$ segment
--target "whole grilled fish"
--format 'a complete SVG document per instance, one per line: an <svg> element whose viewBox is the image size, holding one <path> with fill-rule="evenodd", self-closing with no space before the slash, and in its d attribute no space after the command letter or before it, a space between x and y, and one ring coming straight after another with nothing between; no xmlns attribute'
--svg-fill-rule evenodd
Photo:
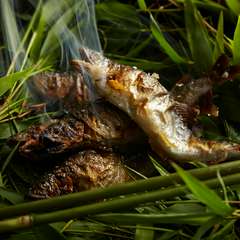
<svg viewBox="0 0 240 240"><path fill-rule="evenodd" d="M122 157L114 153L107 153L92 151L84 151L67 158L61 165L55 166L53 170L45 174L40 181L36 183L30 188L29 195L31 198L38 199L48 198L65 194L87 190L92 188L109 186L113 184L125 182L129 180L128 174L122 162Z"/></svg>
<svg viewBox="0 0 240 240"><path fill-rule="evenodd" d="M132 150L146 143L146 138L143 132L124 112L120 111L114 106L106 102L101 101L94 104L87 103L78 107L76 103L74 107L69 108L70 113L66 116L60 119L53 119L41 124L32 125L27 130L16 135L9 140L9 144L14 144L19 143L19 148L18 150L21 155L31 159L42 160L40 159L48 158L54 155L82 149L100 149L109 151L113 149L120 150Z"/></svg>
<svg viewBox="0 0 240 240"><path fill-rule="evenodd" d="M91 74L95 86L99 94L104 97L110 102L124 111L142 128L149 137L149 141L155 152L162 156L177 160L191 161L196 160L211 163L223 161L229 158L240 156L240 145L232 143L203 140L195 137L185 123L180 111L177 110L182 104L158 82L158 74L148 74L136 68L119 64L112 61L104 57L101 53L86 49L82 49L87 57L86 61L80 60L73 60L72 63L78 71L82 71L83 68Z"/></svg>

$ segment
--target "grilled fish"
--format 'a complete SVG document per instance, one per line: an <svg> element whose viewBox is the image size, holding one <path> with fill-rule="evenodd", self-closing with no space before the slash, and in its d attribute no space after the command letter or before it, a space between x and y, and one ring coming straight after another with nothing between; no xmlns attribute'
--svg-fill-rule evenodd
<svg viewBox="0 0 240 240"><path fill-rule="evenodd" d="M9 144L15 144L19 141L19 153L27 158L39 160L51 157L51 156L81 149L100 149L110 151L113 149L119 150L123 149L128 150L132 150L146 143L146 138L143 132L127 115L112 105L103 101L93 104L86 104L79 107L75 104L75 107L72 107L69 114L61 119L53 119L42 124L33 125L25 131L18 134L9 140Z"/></svg>
<svg viewBox="0 0 240 240"><path fill-rule="evenodd" d="M195 114L203 113L214 116L218 116L218 108L213 104L212 97L212 88L216 85L220 85L227 81L230 81L234 79L236 75L240 73L240 66L238 65L233 66L229 66L230 60L226 55L221 55L217 60L213 67L205 74L201 78L195 79L188 75L184 75L174 86L171 90L170 93L174 99L182 104L185 104L185 110L186 108L195 112ZM196 103L199 103L200 106L196 107ZM191 119L191 113L189 118Z"/></svg>
<svg viewBox="0 0 240 240"><path fill-rule="evenodd" d="M83 68L91 74L95 86L99 94L107 100L127 113L145 132L149 136L149 141L154 151L162 157L169 157L170 159L190 161L196 160L211 163L223 161L229 158L240 156L240 145L232 143L203 140L193 136L192 132L187 126L181 114L178 110L180 102L159 83L157 74L148 74L136 68L116 63L104 57L101 53L93 51L89 49L82 49L87 56L86 60L73 60L72 63L75 67L77 71L82 71Z"/></svg>
<svg viewBox="0 0 240 240"><path fill-rule="evenodd" d="M36 75L31 78L28 82L28 86L30 87L32 93L41 101L45 103L49 106L53 106L55 104L62 104L64 108L70 104L76 103L80 103L86 101L90 101L93 95L97 98L96 94L91 94L90 93L87 86L86 81L87 76L85 76L81 73L71 73L45 72Z"/></svg>
<svg viewBox="0 0 240 240"><path fill-rule="evenodd" d="M29 195L31 198L38 199L48 198L65 194L70 193L77 192L94 188L99 187L103 187L118 183L126 182L130 179L126 170L122 162L122 157L114 153L107 153L92 151L84 151L67 158L61 165L53 167L55 168L45 175L43 177L40 181L36 183L30 188Z"/></svg>

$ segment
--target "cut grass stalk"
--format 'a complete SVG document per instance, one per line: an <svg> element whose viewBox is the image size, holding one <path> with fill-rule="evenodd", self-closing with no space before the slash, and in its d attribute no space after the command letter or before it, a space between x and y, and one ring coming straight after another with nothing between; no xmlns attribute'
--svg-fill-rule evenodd
<svg viewBox="0 0 240 240"><path fill-rule="evenodd" d="M174 197L184 195L189 189L185 186L180 186L176 187L171 187L163 190L159 190L138 194L101 202L85 205L78 207L71 208L60 210L53 212L38 214L31 214L15 218L0 221L0 232L5 232L12 231L20 229L29 228L37 225L61 221L65 221L79 217L85 217L89 215L94 215L96 214L122 210L137 206L142 203L153 202L159 200L163 200ZM240 180L240 173L238 173L223 177L223 181L224 181L226 185L232 185L238 183ZM203 182L210 188L216 188L220 186L219 180L215 178Z"/></svg>
<svg viewBox="0 0 240 240"><path fill-rule="evenodd" d="M176 183L182 183L182 179L175 173L167 176L163 176L155 177L149 179L139 180L135 182L131 182L117 185L105 188L101 188L77 193L70 194L55 198L24 203L12 206L7 207L0 209L0 219L13 217L14 216L28 214L26 213L40 212L44 211L44 212L67 208L82 205L91 201L96 201L109 198L127 194L136 193L154 190L170 186ZM221 172L221 176L227 175L240 172L240 160L231 162L225 163L208 167L191 170L189 172L196 177L200 179L207 179L212 178L217 176L217 171Z"/></svg>

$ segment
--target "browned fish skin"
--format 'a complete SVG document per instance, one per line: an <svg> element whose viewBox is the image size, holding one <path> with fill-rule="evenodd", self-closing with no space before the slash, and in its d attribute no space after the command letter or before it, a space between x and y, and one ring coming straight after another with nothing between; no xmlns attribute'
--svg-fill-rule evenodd
<svg viewBox="0 0 240 240"><path fill-rule="evenodd" d="M65 118L60 120L53 120L43 124L39 125L34 125L27 129L27 131L18 134L9 140L9 145L13 144L20 143L18 151L23 156L32 160L39 160L45 157L48 158L52 154L56 154L63 153L70 150L75 148L81 144L83 140L84 124L72 118Z"/></svg>
<svg viewBox="0 0 240 240"><path fill-rule="evenodd" d="M87 148L88 149L112 150L112 147L116 149L119 148L127 149L136 145L140 145L145 143L145 136L141 129L123 113L113 106L107 103L99 102L94 107L90 104L87 104L80 109L76 108L71 108L71 114L61 119L56 119L40 125L35 125L31 127L24 132L18 134L9 140L9 144L15 144L19 141L19 153L29 159L38 160L51 157L51 155L60 154L74 150Z"/></svg>
<svg viewBox="0 0 240 240"><path fill-rule="evenodd" d="M29 81L29 85L31 89L34 93L36 95L45 102L49 102L51 103L61 101L65 104L80 102L85 101L89 101L89 92L86 85L84 81L83 75L81 73L75 74L77 73L63 73L47 72L49 73L44 72L36 75Z"/></svg>
<svg viewBox="0 0 240 240"><path fill-rule="evenodd" d="M221 84L225 82L233 79L235 75L239 72L239 69L234 69L233 67L229 67L229 60L226 55L221 55L211 70L204 76L198 79L194 79L189 76L183 77L173 88L170 93L176 101L187 104L188 106L192 106L198 101L200 96L202 96L212 89L215 84Z"/></svg>
<svg viewBox="0 0 240 240"><path fill-rule="evenodd" d="M98 153L94 151L84 151L70 157L66 160L61 165L57 166L49 173L44 176L39 182L32 186L29 193L30 197L40 199L63 195L64 194L82 191L98 187L105 187L113 184L125 182L129 180L129 177L127 171L122 163L122 156L112 153Z"/></svg>

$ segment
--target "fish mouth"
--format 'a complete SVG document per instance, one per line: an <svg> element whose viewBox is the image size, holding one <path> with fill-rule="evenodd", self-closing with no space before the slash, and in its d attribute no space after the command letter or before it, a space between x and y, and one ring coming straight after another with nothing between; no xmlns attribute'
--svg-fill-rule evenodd
<svg viewBox="0 0 240 240"><path fill-rule="evenodd" d="M88 48L81 47L79 50L81 58L81 60L82 60L89 63L94 64L100 63L102 62L104 58L103 53L92 50Z"/></svg>

